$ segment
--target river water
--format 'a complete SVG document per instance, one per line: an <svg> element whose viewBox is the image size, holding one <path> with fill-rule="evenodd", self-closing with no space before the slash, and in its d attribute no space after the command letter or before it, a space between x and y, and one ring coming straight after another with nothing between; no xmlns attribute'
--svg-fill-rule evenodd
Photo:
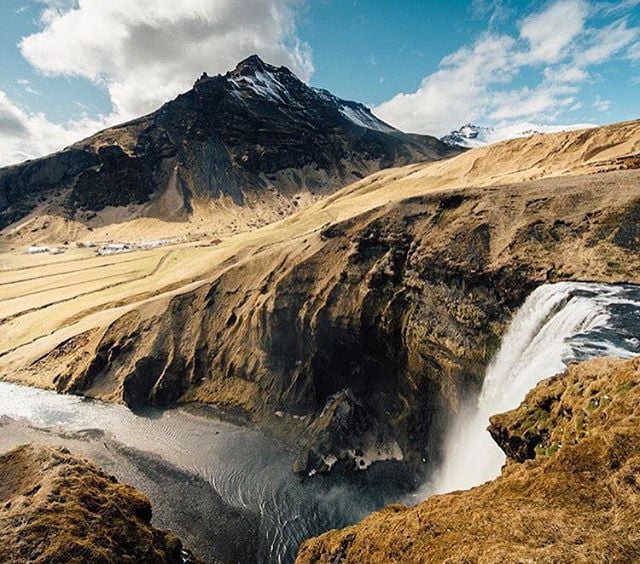
<svg viewBox="0 0 640 564"><path fill-rule="evenodd" d="M257 431L180 409L134 413L120 406L0 382L0 416L25 421L34 427L74 432L99 428L123 446L154 455L183 472L203 479L215 489L226 503L258 515L261 541L260 553L265 562L285 563L293 561L298 546L304 539L330 529L353 523L383 505L407 495L400 479L370 475L348 481L333 477L316 479L302 483L290 472L294 454L281 443ZM416 497L474 486L498 475L505 457L486 431L489 415L516 407L539 380L562 370L568 362L601 355L627 357L640 353L640 290L636 287L573 283L560 283L540 287L532 293L514 317L496 357L487 369L484 386L478 400L464 409L449 431L445 461ZM186 519L207 519L206 515L188 515Z"/></svg>
<svg viewBox="0 0 640 564"><path fill-rule="evenodd" d="M224 501L232 506L245 509L259 517L261 544L259 552L265 562L285 563L294 561L297 548L303 540L332 528L345 526L361 519L368 513L400 497L400 485L388 476L381 482L364 476L348 481L335 477L323 477L301 483L291 471L294 454L280 442L257 431L206 416L196 415L184 409L150 410L142 414L135 414L123 406L96 401L0 382L0 415L26 422L34 427L73 433L94 429L105 431L112 440L126 447L154 455L182 471L205 480L218 492ZM206 515L187 515L186 519L207 519Z"/></svg>

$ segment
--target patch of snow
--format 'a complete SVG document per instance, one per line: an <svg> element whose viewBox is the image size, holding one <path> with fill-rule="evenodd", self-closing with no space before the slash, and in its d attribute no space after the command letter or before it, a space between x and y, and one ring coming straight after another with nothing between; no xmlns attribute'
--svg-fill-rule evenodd
<svg viewBox="0 0 640 564"><path fill-rule="evenodd" d="M257 70L253 76L242 76L238 78L231 78L230 80L235 86L240 88L244 87L248 87L257 94L266 98L279 102L285 102L285 98L288 98L286 87L278 80L274 74Z"/></svg>
<svg viewBox="0 0 640 564"><path fill-rule="evenodd" d="M397 131L395 129L378 119L372 114L368 112L363 108L356 106L356 108L348 105L341 104L338 109L342 115L359 126L374 130L385 132Z"/></svg>
<svg viewBox="0 0 640 564"><path fill-rule="evenodd" d="M357 125L370 129L385 132L394 132L398 130L379 119L374 115L364 106L358 103L347 103L324 89L318 88L313 88L314 91L320 98L338 105L340 113L345 117Z"/></svg>

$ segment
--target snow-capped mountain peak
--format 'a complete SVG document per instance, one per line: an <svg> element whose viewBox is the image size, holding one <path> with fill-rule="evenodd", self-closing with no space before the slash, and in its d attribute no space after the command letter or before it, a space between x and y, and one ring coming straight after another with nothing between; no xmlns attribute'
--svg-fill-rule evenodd
<svg viewBox="0 0 640 564"><path fill-rule="evenodd" d="M595 124L583 123L564 125L549 125L535 124L526 122L524 123L512 124L493 127L488 127L480 126L468 123L453 131L441 138L442 141L448 145L469 148L475 148L502 141L514 138L527 137L540 134L554 133L595 127Z"/></svg>
<svg viewBox="0 0 640 564"><path fill-rule="evenodd" d="M398 130L376 117L367 106L357 102L341 99L324 89L311 87L302 82L286 67L277 67L264 62L259 56L253 55L242 61L231 71L221 78L227 81L229 94L238 100L247 103L264 103L276 105L280 112L323 111L330 107L338 111L339 116L360 127L386 133L398 133ZM219 77L210 77L204 74L198 82L201 85L211 81L219 80Z"/></svg>

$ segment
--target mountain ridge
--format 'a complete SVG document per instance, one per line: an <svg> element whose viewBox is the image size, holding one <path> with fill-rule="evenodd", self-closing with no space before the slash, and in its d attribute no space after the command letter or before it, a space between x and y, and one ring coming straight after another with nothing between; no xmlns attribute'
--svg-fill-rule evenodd
<svg viewBox="0 0 640 564"><path fill-rule="evenodd" d="M452 131L439 139L450 146L470 149L477 148L511 139L553 133L558 133L582 129L593 128L597 125L587 123L566 125L545 125L530 123L513 124L504 126L482 126L468 122L459 128Z"/></svg>
<svg viewBox="0 0 640 564"><path fill-rule="evenodd" d="M307 86L285 67L272 67L255 55L240 62L235 69L223 75L209 76L204 72L192 88L151 113L100 132L57 153L0 170L0 229L25 219L32 211L91 227L110 223L106 209L122 208L115 223L141 216L188 224L196 208L230 207L239 212L265 209L266 218L255 219L254 224L263 224L293 212L299 205L327 194L380 168L437 159L456 153L434 137L407 135L378 120L363 104L339 99L328 92Z"/></svg>

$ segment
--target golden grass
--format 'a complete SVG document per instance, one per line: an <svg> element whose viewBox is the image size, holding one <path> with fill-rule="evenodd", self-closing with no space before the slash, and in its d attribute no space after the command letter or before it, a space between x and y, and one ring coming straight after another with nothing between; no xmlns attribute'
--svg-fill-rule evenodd
<svg viewBox="0 0 640 564"><path fill-rule="evenodd" d="M327 225L359 215L388 203L459 187L514 183L533 178L580 174L626 167L625 160L640 152L640 122L628 122L591 130L533 137L509 141L468 152L448 160L381 171L347 187L328 198L311 204L297 213L259 229L244 231L226 238L218 246L200 246L196 243L184 243L151 251L95 258L88 249L72 249L62 256L26 255L22 247L0 254L0 377L8 377L16 368L32 362L65 340L88 330L104 327L132 308L161 308L171 296L190 290L217 275L231 264L242 262L265 248L294 248ZM189 222L165 222L149 217L128 219L111 209L113 222L90 233L93 240L116 238L138 240L147 236L185 235L193 225L205 225L220 221L220 205L231 215L240 213L227 202L219 203L215 214L209 216L205 204L200 202ZM49 382L38 382L46 387Z"/></svg>

